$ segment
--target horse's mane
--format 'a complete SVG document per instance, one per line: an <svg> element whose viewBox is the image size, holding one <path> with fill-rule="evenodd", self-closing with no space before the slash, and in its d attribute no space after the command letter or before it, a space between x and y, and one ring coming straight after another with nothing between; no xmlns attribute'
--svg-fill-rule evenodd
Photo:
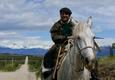
<svg viewBox="0 0 115 80"><path fill-rule="evenodd" d="M78 36L80 32L82 32L84 29L84 25L86 24L80 21L79 23L74 26L73 32L73 36Z"/></svg>

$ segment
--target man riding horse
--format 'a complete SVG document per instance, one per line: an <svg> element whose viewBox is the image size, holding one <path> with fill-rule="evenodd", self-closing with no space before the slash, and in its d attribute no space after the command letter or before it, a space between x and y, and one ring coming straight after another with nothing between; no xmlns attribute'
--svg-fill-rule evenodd
<svg viewBox="0 0 115 80"><path fill-rule="evenodd" d="M66 41L67 41L69 36L72 36L72 32L75 25L76 24L79 22L72 19L74 18L71 18L71 15L72 13L70 9L65 7L65 8L60 9L60 20L59 20L54 24L50 30L51 36L52 39L55 44L56 45L53 45L45 55L44 57L44 61L43 64L45 68L49 69L48 71L44 71L43 73L43 77L46 78L51 74L52 74L53 70L54 72L54 67L55 67L58 54L60 45L61 45ZM92 77L93 79L91 80L97 80L96 73L93 73L93 71L90 72L93 74Z"/></svg>

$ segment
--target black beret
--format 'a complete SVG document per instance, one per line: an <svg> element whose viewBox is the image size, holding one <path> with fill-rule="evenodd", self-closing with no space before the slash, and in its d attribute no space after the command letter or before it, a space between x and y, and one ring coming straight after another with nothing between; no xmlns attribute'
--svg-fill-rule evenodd
<svg viewBox="0 0 115 80"><path fill-rule="evenodd" d="M64 12L69 14L70 16L72 14L71 10L68 8L65 7L60 9L60 13Z"/></svg>

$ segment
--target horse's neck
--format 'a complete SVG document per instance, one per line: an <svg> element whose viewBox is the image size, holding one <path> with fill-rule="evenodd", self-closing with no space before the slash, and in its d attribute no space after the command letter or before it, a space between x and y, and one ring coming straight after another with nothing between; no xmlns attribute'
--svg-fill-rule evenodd
<svg viewBox="0 0 115 80"><path fill-rule="evenodd" d="M71 68L70 66L71 70L71 74L72 80L75 80L73 79L78 80L86 80L88 79L84 79L84 75L86 75L86 71L88 75L89 74L84 67L83 64L80 53L78 53L79 51L77 47L76 48L75 43L72 48L71 46L71 50L68 56L69 57L68 61L69 60L68 62L70 62Z"/></svg>
<svg viewBox="0 0 115 80"><path fill-rule="evenodd" d="M72 48L71 46L70 56L69 54L70 58L70 63L72 63L72 65L73 69L74 69L78 72L82 70L84 68L83 65L82 58L81 57L78 49L75 45L74 43Z"/></svg>
<svg viewBox="0 0 115 80"><path fill-rule="evenodd" d="M85 70L84 72L83 69L85 67L81 66L82 64L82 62L80 58L80 55L78 55L78 50L74 45L75 43L72 44L72 46L70 42L67 46L66 44L67 50L68 48L67 53L65 57L62 62L62 64L58 72L58 77L57 75L58 79L59 80L86 80L88 79L83 79L84 74Z"/></svg>
<svg viewBox="0 0 115 80"><path fill-rule="evenodd" d="M78 64L82 64L82 61L81 56L79 52L78 48L75 44L77 43L74 43L73 39L69 39L69 41L67 42L69 42L65 47L66 51L67 49L67 54L70 54L68 55L70 59L71 60L73 60L69 62L73 63L76 67L77 66L79 65L79 67L82 67Z"/></svg>

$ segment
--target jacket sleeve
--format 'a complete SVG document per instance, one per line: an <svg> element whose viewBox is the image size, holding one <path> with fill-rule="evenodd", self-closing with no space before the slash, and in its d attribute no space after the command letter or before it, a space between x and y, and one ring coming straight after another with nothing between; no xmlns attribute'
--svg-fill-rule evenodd
<svg viewBox="0 0 115 80"><path fill-rule="evenodd" d="M54 24L50 30L51 36L52 39L55 44L63 43L66 39L66 36L65 36L61 34L61 30L59 26L61 25L57 24Z"/></svg>

